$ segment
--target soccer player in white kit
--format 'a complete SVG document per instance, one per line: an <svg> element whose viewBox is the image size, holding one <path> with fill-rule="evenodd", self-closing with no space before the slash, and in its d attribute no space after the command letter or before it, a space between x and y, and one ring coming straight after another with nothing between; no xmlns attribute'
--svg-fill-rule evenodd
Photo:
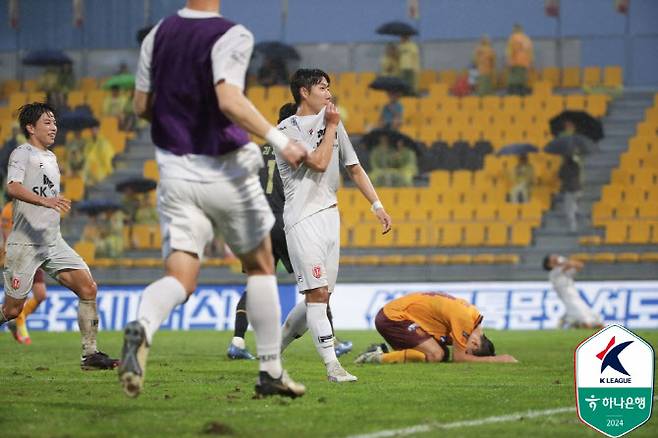
<svg viewBox="0 0 658 438"><path fill-rule="evenodd" d="M285 194L284 223L288 248L298 287L306 299L294 307L289 314L283 328L283 348L310 329L316 348L326 367L328 379L333 382L357 381L356 377L344 370L336 356L331 326L327 316L327 306L335 285L338 271L340 248L340 223L336 193L340 180L339 165L344 165L353 181L371 205L373 213L382 225L383 234L391 230L391 218L386 212L368 176L361 166L335 106L331 101L329 87L330 77L319 69L300 69L292 76L290 88L298 108L297 113L279 124L280 130L306 147L308 154L302 165L297 170L290 167L280 154L276 154Z"/></svg>
<svg viewBox="0 0 658 438"><path fill-rule="evenodd" d="M117 366L118 361L97 350L96 340L99 323L96 304L97 287L85 262L62 238L60 230L60 214L70 210L71 201L60 196L60 172L55 154L48 150L55 140L57 125L53 110L48 104L35 102L19 108L19 124L28 141L18 147L10 154L7 177L7 194L14 199L13 226L7 239L4 275L5 300L0 310L0 326L20 314L33 283L36 271L40 268L79 297L78 310L78 323L81 334L83 354L81 360L81 369L86 370L113 369Z"/></svg>
<svg viewBox="0 0 658 438"><path fill-rule="evenodd" d="M143 40L137 72L134 105L136 114L151 121L151 129L160 176L158 188L158 209L162 233L165 276L147 286L143 292L136 320L126 325L119 377L125 393L134 398L142 391L147 355L156 331L176 306L183 304L196 288L204 247L213 239L213 224L220 228L228 244L241 261L247 275L247 312L255 333L259 362L259 374L255 392L260 396L277 395L295 397L305 394L304 386L291 380L282 368L280 357L281 334L279 298L269 235L274 219L259 181L258 171L264 164L259 146L249 140L248 132L263 138L294 166L305 158L306 150L269 124L244 95L245 76L253 48L253 35L243 26L229 20L219 14L219 0L188 0L186 7L159 22Z"/></svg>
<svg viewBox="0 0 658 438"><path fill-rule="evenodd" d="M602 327L601 319L587 304L580 295L575 286L574 277L584 266L582 262L574 259L570 259L560 255L554 254L548 254L543 261L543 266L545 270L549 271L549 280L552 284L554 289L564 304L566 311L564 316L561 321L561 326L567 328L598 328Z"/></svg>

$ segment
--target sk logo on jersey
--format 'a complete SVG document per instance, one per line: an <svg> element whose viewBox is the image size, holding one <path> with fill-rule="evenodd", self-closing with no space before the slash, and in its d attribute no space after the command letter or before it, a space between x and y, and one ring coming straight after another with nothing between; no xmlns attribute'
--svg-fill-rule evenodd
<svg viewBox="0 0 658 438"><path fill-rule="evenodd" d="M605 349L595 356L600 360L602 360L601 369L601 374L608 366L624 375L631 376L620 362L619 355L624 349L630 345L633 341L624 342L611 349L611 348L615 343L615 335L610 340Z"/></svg>
<svg viewBox="0 0 658 438"><path fill-rule="evenodd" d="M32 188L32 192L39 196L43 197L47 197L46 190L50 189L50 192L55 196L56 192L54 188L54 185L47 175L43 175L43 179L42 186L33 186Z"/></svg>

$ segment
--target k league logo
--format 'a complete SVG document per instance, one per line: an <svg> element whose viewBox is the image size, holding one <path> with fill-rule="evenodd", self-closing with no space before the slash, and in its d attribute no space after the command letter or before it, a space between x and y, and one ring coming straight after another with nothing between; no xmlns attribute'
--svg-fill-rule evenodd
<svg viewBox="0 0 658 438"><path fill-rule="evenodd" d="M581 343L576 349L574 358L575 370L577 411L580 419L590 427L610 437L619 437L642 425L650 418L653 398L654 371L654 352L652 347L640 337L621 325L614 324L606 327Z"/></svg>

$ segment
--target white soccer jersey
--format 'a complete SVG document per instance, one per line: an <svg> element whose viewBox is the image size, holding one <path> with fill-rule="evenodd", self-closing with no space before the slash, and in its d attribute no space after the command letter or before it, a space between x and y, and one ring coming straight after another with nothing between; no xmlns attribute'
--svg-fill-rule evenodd
<svg viewBox="0 0 658 438"><path fill-rule="evenodd" d="M55 154L48 150L43 150L26 143L17 147L10 156L8 167L7 182L18 182L37 195L50 198L58 196L60 191L60 173ZM6 244L53 245L60 236L60 214L56 210L24 202L16 199L13 208L13 227Z"/></svg>
<svg viewBox="0 0 658 438"><path fill-rule="evenodd" d="M339 164L346 166L360 164L357 155L344 127L341 121L338 127L331 160L325 172L316 172L303 164L295 170L276 153L276 159L285 191L284 223L286 231L303 219L317 212L332 206L337 203L336 193L340 180ZM318 114L307 116L292 116L282 121L278 126L280 130L290 138L301 142L307 149L310 154L321 142L325 131L325 109Z"/></svg>
<svg viewBox="0 0 658 438"><path fill-rule="evenodd" d="M600 322L599 316L594 313L580 295L575 285L574 278L576 270L572 269L563 270L562 266L557 266L550 271L549 278L556 292L564 304L566 312L565 317L565 322L570 323L595 324Z"/></svg>

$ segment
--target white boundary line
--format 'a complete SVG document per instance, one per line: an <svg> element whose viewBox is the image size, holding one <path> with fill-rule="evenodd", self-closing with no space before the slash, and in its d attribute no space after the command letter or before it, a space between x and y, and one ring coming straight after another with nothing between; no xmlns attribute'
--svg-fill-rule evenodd
<svg viewBox="0 0 658 438"><path fill-rule="evenodd" d="M512 421L518 421L522 419L534 418L576 411L576 407L563 407L543 410L521 412L500 416L495 416L472 420L467 420L448 423L439 423L437 422L413 426L405 428L384 430L376 432L348 436L347 438L382 438L406 436L421 433L444 429L452 429L464 427L468 427ZM658 396L653 398L658 401Z"/></svg>
<svg viewBox="0 0 658 438"><path fill-rule="evenodd" d="M495 416L472 420L459 421L450 423L431 423L398 429L385 430L371 433L350 436L347 438L380 438L406 436L425 432L429 432L433 430L450 429L475 426L512 421L517 421L523 419L541 417L550 415L576 411L576 407L564 407L537 411L529 411L500 416Z"/></svg>

